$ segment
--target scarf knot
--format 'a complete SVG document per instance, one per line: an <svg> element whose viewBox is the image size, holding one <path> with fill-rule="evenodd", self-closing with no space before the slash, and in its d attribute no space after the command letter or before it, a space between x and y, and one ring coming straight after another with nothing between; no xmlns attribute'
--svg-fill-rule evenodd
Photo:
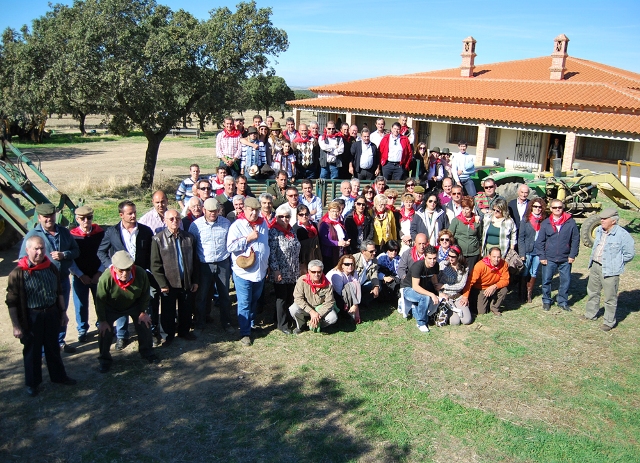
<svg viewBox="0 0 640 463"><path fill-rule="evenodd" d="M30 275L35 271L43 270L50 267L51 263L47 256L44 256L44 260L40 263L30 267L30 262L27 255L25 256L18 261L17 265L21 270L28 271Z"/></svg>

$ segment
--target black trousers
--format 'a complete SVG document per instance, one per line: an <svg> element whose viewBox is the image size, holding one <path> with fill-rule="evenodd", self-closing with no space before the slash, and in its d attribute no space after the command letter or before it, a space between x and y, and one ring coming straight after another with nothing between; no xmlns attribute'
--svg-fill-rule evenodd
<svg viewBox="0 0 640 463"><path fill-rule="evenodd" d="M278 329L288 329L291 324L292 320L289 310L289 308L293 303L293 292L295 287L295 283L279 283L273 285L275 290L276 300L276 305L277 325Z"/></svg>
<svg viewBox="0 0 640 463"><path fill-rule="evenodd" d="M187 291L181 288L170 288L169 292L161 294L160 298L161 304L161 325L166 334L166 340L171 340L175 337L176 331L176 314L178 319L177 328L178 336L184 336L188 334L190 330L190 325L193 314L194 297L192 291Z"/></svg>
<svg viewBox="0 0 640 463"><path fill-rule="evenodd" d="M376 177L375 173L375 169L373 167L370 169L361 169L357 174L357 178L360 180L374 180Z"/></svg>
<svg viewBox="0 0 640 463"><path fill-rule="evenodd" d="M21 342L23 346L23 354L25 373L25 384L29 387L36 387L42 383L42 362L41 358L43 346L49 375L52 382L63 382L67 377L66 371L61 358L58 337L60 329L60 314L57 305L43 311L29 310L29 330L22 335Z"/></svg>
<svg viewBox="0 0 640 463"><path fill-rule="evenodd" d="M139 317L141 313L145 312L147 308L135 305L125 311L116 311L108 306L105 310L106 314L106 321L101 321L100 324L107 323L111 329L106 331L99 338L99 360L101 364L109 364L113 361L109 351L114 336L113 325L115 320L122 317L131 317L138 337L139 352L144 359L152 355L152 334L151 329L144 324L139 322Z"/></svg>

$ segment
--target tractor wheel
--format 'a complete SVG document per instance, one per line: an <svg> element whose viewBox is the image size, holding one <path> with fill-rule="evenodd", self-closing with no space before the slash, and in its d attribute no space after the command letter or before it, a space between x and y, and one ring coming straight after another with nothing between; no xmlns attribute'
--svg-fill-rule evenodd
<svg viewBox="0 0 640 463"><path fill-rule="evenodd" d="M22 237L13 227L8 222L1 218L0 219L0 251L5 250L10 248L18 242Z"/></svg>
<svg viewBox="0 0 640 463"><path fill-rule="evenodd" d="M497 188L497 192L508 204L512 200L518 198L518 190L520 183L513 182L509 182L498 186Z"/></svg>
<svg viewBox="0 0 640 463"><path fill-rule="evenodd" d="M598 214L594 214L583 221L580 228L580 235L582 243L587 247L591 248L593 246L595 238L595 232L596 228L600 225L600 219Z"/></svg>

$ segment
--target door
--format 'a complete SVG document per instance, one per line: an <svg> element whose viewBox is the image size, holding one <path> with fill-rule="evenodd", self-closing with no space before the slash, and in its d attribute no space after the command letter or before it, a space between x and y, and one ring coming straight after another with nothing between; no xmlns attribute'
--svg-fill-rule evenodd
<svg viewBox="0 0 640 463"><path fill-rule="evenodd" d="M540 163L540 158L543 134L538 132L528 131L518 131L515 148L514 164L514 168L519 169L527 169L529 168L536 169Z"/></svg>

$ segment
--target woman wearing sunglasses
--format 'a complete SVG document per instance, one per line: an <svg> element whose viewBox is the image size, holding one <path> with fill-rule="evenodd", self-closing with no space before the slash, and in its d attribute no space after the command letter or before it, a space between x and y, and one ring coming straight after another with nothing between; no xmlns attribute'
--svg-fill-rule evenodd
<svg viewBox="0 0 640 463"><path fill-rule="evenodd" d="M503 259L507 254L510 249L514 249L517 241L517 230L514 222L509 215L507 203L504 199L498 198L493 202L490 213L484 215L483 222L482 244L481 248L484 256L489 255L490 249L497 246L501 249Z"/></svg>
<svg viewBox="0 0 640 463"><path fill-rule="evenodd" d="M455 240L451 231L447 229L445 229L439 232L438 239L438 245L437 247L438 251L437 262L439 263L444 261L448 261L449 251L450 247L455 244Z"/></svg>
<svg viewBox="0 0 640 463"><path fill-rule="evenodd" d="M359 310L359 305L361 301L361 287L355 267L355 260L352 254L346 254L340 258L335 268L330 271L326 275L332 286L337 307L349 315L357 325L361 322Z"/></svg>
<svg viewBox="0 0 640 463"><path fill-rule="evenodd" d="M532 292L537 276L540 260L535 250L535 242L538 236L541 224L547 217L547 206L545 201L541 198L536 198L530 201L520 224L518 246L518 251L525 264L521 280L525 282L526 286L526 296L522 287L520 295L522 300L526 299L527 304L532 302Z"/></svg>
<svg viewBox="0 0 640 463"><path fill-rule="evenodd" d="M415 241L415 236L420 233L426 234L429 244L435 247L438 243L438 238L440 231L446 229L449 225L449 221L447 215L440 206L437 193L433 192L426 195L424 206L421 210L417 210L412 220L411 227L411 236Z"/></svg>
<svg viewBox="0 0 640 463"><path fill-rule="evenodd" d="M450 325L470 324L472 320L471 312L468 305L464 306L456 304L456 300L460 297L462 291L466 284L469 271L466 260L462 254L461 248L455 245L449 247L446 261L440 264L442 269L439 274L438 280L441 284L440 293L440 298L446 299L449 303L450 309L447 314Z"/></svg>
<svg viewBox="0 0 640 463"><path fill-rule="evenodd" d="M348 252L355 253L359 252L360 244L365 240L372 240L374 231L373 228L373 220L368 210L366 198L364 196L360 196L355 199L353 209L347 215L344 220L347 235L350 240L350 246Z"/></svg>

